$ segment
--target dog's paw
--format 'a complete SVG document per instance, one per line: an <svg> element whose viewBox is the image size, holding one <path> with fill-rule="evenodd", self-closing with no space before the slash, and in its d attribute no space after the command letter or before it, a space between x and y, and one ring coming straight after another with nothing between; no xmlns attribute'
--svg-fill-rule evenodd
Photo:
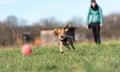
<svg viewBox="0 0 120 72"><path fill-rule="evenodd" d="M59 53L63 54L65 52L62 51Z"/></svg>

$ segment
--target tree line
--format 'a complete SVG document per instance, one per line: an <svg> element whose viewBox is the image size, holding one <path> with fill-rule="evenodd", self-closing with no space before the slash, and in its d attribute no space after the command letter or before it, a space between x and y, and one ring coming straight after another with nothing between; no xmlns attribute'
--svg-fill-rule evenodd
<svg viewBox="0 0 120 72"><path fill-rule="evenodd" d="M85 30L82 25L83 25L82 20L83 19L79 17L75 17L73 18L69 21L65 23L58 21L54 18L50 17L52 18L47 19L43 19L39 21L34 23L31 25L27 24L27 20L23 19L19 20L16 16L8 16L4 21L0 21L0 45L11 45L16 44L16 41L17 37L20 38L24 32L31 32L31 35L32 39L33 39L38 36L40 36L40 31L44 29L52 29L57 27L61 27L65 24L69 24L70 26L77 27L78 29L77 33L78 33L81 39L91 39L91 37L92 37L90 32ZM107 16L104 16L104 24L101 32L102 38L106 40L107 39L120 39L120 14L111 14Z"/></svg>

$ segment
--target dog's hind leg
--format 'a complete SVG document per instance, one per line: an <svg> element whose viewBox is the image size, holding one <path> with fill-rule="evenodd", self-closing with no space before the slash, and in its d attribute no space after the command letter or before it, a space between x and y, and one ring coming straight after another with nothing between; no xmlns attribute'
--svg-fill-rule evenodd
<svg viewBox="0 0 120 72"><path fill-rule="evenodd" d="M74 51L75 49L75 47L72 43L71 45L73 49Z"/></svg>
<svg viewBox="0 0 120 72"><path fill-rule="evenodd" d="M70 44L73 50L75 50L75 46L74 46L72 37L70 35L69 40Z"/></svg>

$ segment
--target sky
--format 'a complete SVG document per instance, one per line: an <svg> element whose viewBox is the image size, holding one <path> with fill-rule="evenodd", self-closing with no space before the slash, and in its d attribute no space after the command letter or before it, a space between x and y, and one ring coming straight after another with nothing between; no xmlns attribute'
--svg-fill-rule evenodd
<svg viewBox="0 0 120 72"><path fill-rule="evenodd" d="M86 19L86 18L90 4L90 0L0 0L0 21L4 21L7 17L8 16L14 15L15 16L19 19L25 19L27 20L29 24L33 24L32 23L40 21L42 19L50 18L53 17L57 20L59 21L66 22L70 20L74 17L79 17L83 19L84 22ZM119 9L120 5L120 0L96 0L99 6L103 9L103 13L104 15L108 15L112 13L120 13L120 7Z"/></svg>

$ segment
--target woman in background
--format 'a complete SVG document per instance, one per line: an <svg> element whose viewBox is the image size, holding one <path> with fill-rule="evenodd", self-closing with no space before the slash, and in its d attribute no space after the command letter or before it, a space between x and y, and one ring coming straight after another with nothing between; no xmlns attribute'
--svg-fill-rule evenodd
<svg viewBox="0 0 120 72"><path fill-rule="evenodd" d="M88 14L87 18L87 22L88 26L87 24L86 29L91 29L93 33L94 39L96 44L101 44L100 31L100 29L103 25L103 19L102 8L101 10L100 5L99 7L95 0L91 0L91 4Z"/></svg>

